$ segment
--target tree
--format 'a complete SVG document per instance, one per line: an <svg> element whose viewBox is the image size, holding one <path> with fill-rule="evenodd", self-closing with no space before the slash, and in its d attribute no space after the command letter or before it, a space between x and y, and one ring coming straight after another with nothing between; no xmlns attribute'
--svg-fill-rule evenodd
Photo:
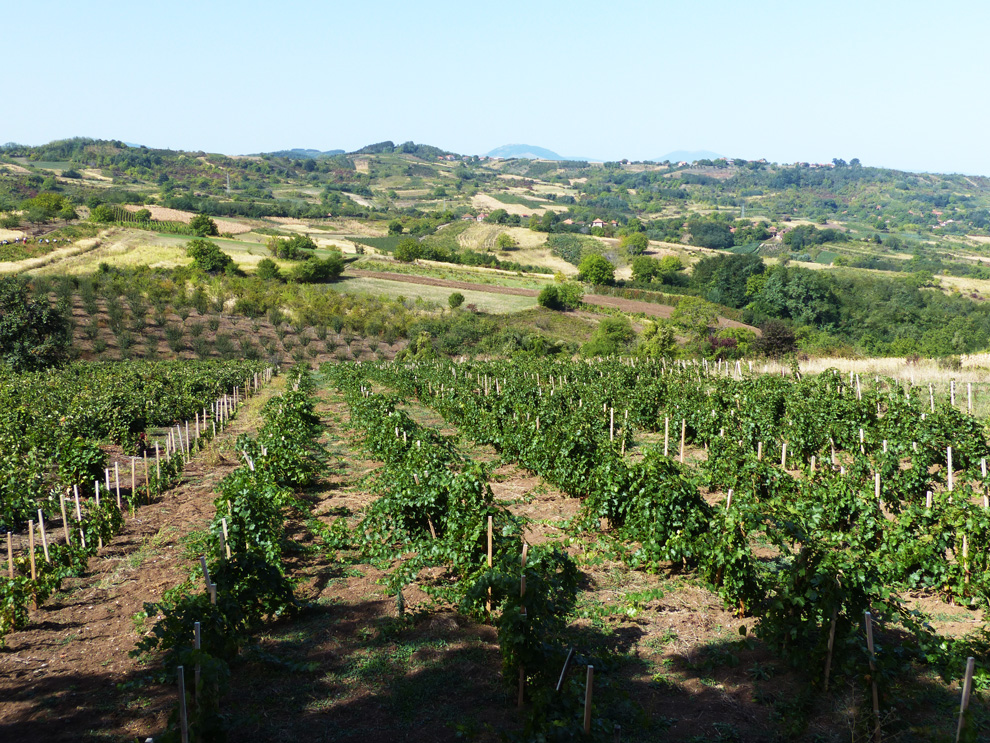
<svg viewBox="0 0 990 743"><path fill-rule="evenodd" d="M191 219L189 225L194 234L200 237L219 236L219 230L215 221L207 215L203 214L198 214Z"/></svg>
<svg viewBox="0 0 990 743"><path fill-rule="evenodd" d="M278 280L282 278L279 266L271 258L265 258L258 262L256 273L257 277L266 280Z"/></svg>
<svg viewBox="0 0 990 743"><path fill-rule="evenodd" d="M541 291L537 299L539 305L548 309L561 311L571 309L575 309L580 306L583 296L583 292L579 284L571 282L564 282L545 286Z"/></svg>
<svg viewBox="0 0 990 743"><path fill-rule="evenodd" d="M634 232L623 237L620 243L620 247L625 249L631 255L640 255L645 252L648 247L649 243L647 236L641 232Z"/></svg>
<svg viewBox="0 0 990 743"><path fill-rule="evenodd" d="M271 255L282 260L304 260L310 257L306 251L314 250L319 246L307 235L295 235L289 238L270 237L267 243L267 247Z"/></svg>
<svg viewBox="0 0 990 743"><path fill-rule="evenodd" d="M113 222L115 218L114 211L108 206L104 204L99 204L92 208L90 212L90 220L94 222L103 223Z"/></svg>
<svg viewBox="0 0 990 743"><path fill-rule="evenodd" d="M193 260L196 267L208 273L221 273L234 264L232 258L226 254L213 242L201 238L197 238L190 241L187 245L187 253Z"/></svg>
<svg viewBox="0 0 990 743"><path fill-rule="evenodd" d="M787 324L778 320L770 320L761 327L761 335L753 345L758 352L772 358L777 358L793 351L795 347L795 334Z"/></svg>
<svg viewBox="0 0 990 743"><path fill-rule="evenodd" d="M766 268L761 258L755 255L724 254L704 258L695 265L692 276L692 282L709 301L738 309L747 303L747 283L750 276L762 274Z"/></svg>
<svg viewBox="0 0 990 743"><path fill-rule="evenodd" d="M388 225L388 234L396 236L403 234L403 226L401 222L397 219L391 221Z"/></svg>
<svg viewBox="0 0 990 743"><path fill-rule="evenodd" d="M30 299L26 280L21 277L10 276L0 278L0 356L7 367L14 371L36 370L60 364L68 358L71 341L71 336L65 312L50 306L47 301L34 301Z"/></svg>
<svg viewBox="0 0 990 743"><path fill-rule="evenodd" d="M666 321L650 322L644 329L640 343L637 349L637 354L649 358L674 357L678 355L678 350L674 328Z"/></svg>
<svg viewBox="0 0 990 743"><path fill-rule="evenodd" d="M693 335L699 341L705 339L718 321L718 308L713 304L699 297L686 296L681 299L671 315L671 321Z"/></svg>
<svg viewBox="0 0 990 743"><path fill-rule="evenodd" d="M146 222L150 221L151 217L151 212L147 209L141 209L134 213L135 219L139 222Z"/></svg>
<svg viewBox="0 0 990 743"><path fill-rule="evenodd" d="M595 285L608 285L614 282L614 266L604 257L595 253L590 253L581 260L579 267L579 279Z"/></svg>
<svg viewBox="0 0 990 743"><path fill-rule="evenodd" d="M451 309L456 309L461 306L465 302L465 298L463 294L459 292L454 292L448 296L448 304Z"/></svg>
<svg viewBox="0 0 990 743"><path fill-rule="evenodd" d="M396 259L402 262L412 262L422 257L423 251L421 244L415 238L408 238L401 241L396 247L393 254Z"/></svg>
<svg viewBox="0 0 990 743"><path fill-rule="evenodd" d="M632 260L632 277L635 281L646 282L652 281L660 275L660 261L644 256L638 256Z"/></svg>
<svg viewBox="0 0 990 743"><path fill-rule="evenodd" d="M589 340L581 349L581 353L586 356L609 356L616 355L627 349L636 337L629 320L624 317L606 317L601 321Z"/></svg>
<svg viewBox="0 0 990 743"><path fill-rule="evenodd" d="M512 236L504 232L498 235L495 242L496 248L501 251L506 251L514 249L517 247L517 242Z"/></svg>
<svg viewBox="0 0 990 743"><path fill-rule="evenodd" d="M300 283L321 283L337 279L344 270L344 261L341 253L332 252L326 259L310 258L298 264L292 276L293 280Z"/></svg>
<svg viewBox="0 0 990 743"><path fill-rule="evenodd" d="M487 223L498 224L503 224L507 221L509 216L507 211L503 208L496 209L487 216L484 221Z"/></svg>
<svg viewBox="0 0 990 743"><path fill-rule="evenodd" d="M728 225L714 220L705 220L697 219L688 222L688 229L691 235L690 244L711 249L728 249L734 245L734 237Z"/></svg>

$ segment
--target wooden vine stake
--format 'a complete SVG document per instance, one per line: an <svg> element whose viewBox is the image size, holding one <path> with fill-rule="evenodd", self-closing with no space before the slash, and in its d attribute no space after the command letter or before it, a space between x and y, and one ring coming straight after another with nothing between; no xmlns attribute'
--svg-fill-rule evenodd
<svg viewBox="0 0 990 743"><path fill-rule="evenodd" d="M966 713L968 709L971 693L975 661L975 657L968 657L967 660L962 693L959 720L957 730L956 743L959 743L963 731L967 726Z"/></svg>
<svg viewBox="0 0 990 743"><path fill-rule="evenodd" d="M148 455L146 449L143 453L144 461L144 471L146 483L146 493L147 503L151 505L151 492Z"/></svg>
<svg viewBox="0 0 990 743"><path fill-rule="evenodd" d="M953 491L953 471L952 448L950 445L947 449L947 488L949 492Z"/></svg>
<svg viewBox="0 0 990 743"><path fill-rule="evenodd" d="M46 563L50 563L51 562L49 554L47 538L44 522L43 512L42 509L38 509L39 527L42 540L42 545Z"/></svg>
<svg viewBox="0 0 990 743"><path fill-rule="evenodd" d="M118 509L122 509L122 503L120 491L120 480L119 465L115 460L114 464L115 480L116 497Z"/></svg>
<svg viewBox="0 0 990 743"><path fill-rule="evenodd" d="M12 533L8 531L7 536L8 569L8 577L12 580L14 577L14 565L13 558L12 537Z"/></svg>
<svg viewBox="0 0 990 743"><path fill-rule="evenodd" d="M222 525L223 545L227 559L231 559L232 555L231 549L229 545L229 540L228 531L227 520L224 516L221 521Z"/></svg>
<svg viewBox="0 0 990 743"><path fill-rule="evenodd" d="M70 533L68 527L67 515L65 501L65 495L61 490L59 494L60 498L60 509L62 518L63 530L66 545L70 545Z"/></svg>
<svg viewBox="0 0 990 743"><path fill-rule="evenodd" d="M786 469L787 442L786 441L782 443L781 464L781 469Z"/></svg>
<svg viewBox="0 0 990 743"><path fill-rule="evenodd" d="M35 558L34 520L29 520L29 554L31 577L32 581L36 581L37 577Z"/></svg>
<svg viewBox="0 0 990 743"><path fill-rule="evenodd" d="M681 433L680 452L679 460L682 464L684 461L685 446L686 430L686 419L682 419Z"/></svg>
<svg viewBox="0 0 990 743"><path fill-rule="evenodd" d="M590 735L591 731L592 702L593 694L594 666L589 665L587 669L585 699L584 714L584 731L585 735Z"/></svg>
<svg viewBox="0 0 990 743"><path fill-rule="evenodd" d="M873 632L872 617L871 612L864 612L869 658L869 663L871 675L871 684L873 711L875 719L874 736L874 740L877 743L881 740L881 733L878 690L876 679L876 671Z"/></svg>
<svg viewBox="0 0 990 743"><path fill-rule="evenodd" d="M210 595L211 604L216 605L217 593L216 585L211 581L205 556L201 556L200 560L207 589Z"/></svg>
<svg viewBox="0 0 990 743"><path fill-rule="evenodd" d="M194 671L194 689L193 691L196 704L199 707L199 702L198 691L200 686L201 668L201 664L197 661ZM194 622L194 649L198 651L201 649L201 622Z"/></svg>
<svg viewBox="0 0 990 743"><path fill-rule="evenodd" d="M837 615L837 609L833 608L831 622L829 637L827 645L827 654L824 678L824 692L827 693L828 691L830 675L836 629Z"/></svg>
<svg viewBox="0 0 990 743"><path fill-rule="evenodd" d="M100 484L98 480L95 483L95 499L96 507L99 508L100 504ZM98 549L103 549L102 535L98 533Z"/></svg>
<svg viewBox="0 0 990 743"><path fill-rule="evenodd" d="M490 570L493 566L493 516L489 515L487 519L487 565ZM488 590L488 598L486 604L486 611L490 613L491 611L491 601L492 593L490 587Z"/></svg>
<svg viewBox="0 0 990 743"><path fill-rule="evenodd" d="M668 415L664 420L664 455L665 457L669 456L669 424L670 420Z"/></svg>
<svg viewBox="0 0 990 743"><path fill-rule="evenodd" d="M973 409L972 387L972 383L968 381L967 386L967 408L968 414L972 415Z"/></svg>
<svg viewBox="0 0 990 743"><path fill-rule="evenodd" d="M758 461L762 461L763 446L763 442L762 441L758 441L757 448L757 457Z"/></svg>
<svg viewBox="0 0 990 743"><path fill-rule="evenodd" d="M185 683L184 676L184 667L180 665L177 669L178 688L179 698L179 716L181 743L189 743L188 726L188 721L186 705Z"/></svg>

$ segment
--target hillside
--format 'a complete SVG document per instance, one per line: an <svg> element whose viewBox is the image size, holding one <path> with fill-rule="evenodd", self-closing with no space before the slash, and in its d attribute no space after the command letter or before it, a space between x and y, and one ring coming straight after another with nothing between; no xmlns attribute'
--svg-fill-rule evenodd
<svg viewBox="0 0 990 743"><path fill-rule="evenodd" d="M600 255L612 265L615 277L607 293L672 307L688 296L714 303L719 315L754 327L776 320L788 328L797 349L809 353L878 354L935 356L983 351L990 342L986 297L990 297L990 178L946 174L921 174L864 166L858 160L783 164L725 158L695 158L689 165L461 156L430 144L379 142L350 153L302 150L240 157L131 147L113 140L71 139L37 147L6 146L0 152L0 244L4 270L93 270L96 261L70 256L96 235L92 214L129 231L102 240L124 240L120 248L105 244L91 255L111 255L127 264L181 265L189 221L195 213L211 216L226 235L219 243L250 273L267 253L265 243L273 236L309 235L322 250L341 250L360 262L390 256L402 240L416 240L420 263L429 261L451 281L479 282L484 270L575 277L582 259ZM367 282L362 289L415 294L443 303L435 289ZM475 305L499 314L525 308L480 291ZM61 238L64 242L24 245L19 238ZM679 326L682 344L691 333Z"/></svg>

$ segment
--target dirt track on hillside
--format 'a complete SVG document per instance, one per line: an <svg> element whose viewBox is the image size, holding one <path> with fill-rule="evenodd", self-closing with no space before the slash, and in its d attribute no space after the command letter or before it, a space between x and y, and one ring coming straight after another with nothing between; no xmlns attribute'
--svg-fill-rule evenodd
<svg viewBox="0 0 990 743"><path fill-rule="evenodd" d="M430 277L348 268L347 275L407 283L505 295L535 297L540 293L536 290L434 278ZM668 318L672 315L674 308L670 306L603 295L585 294L582 300L587 304L616 308L624 312L645 314L652 317ZM727 318L719 317L719 327L737 327L746 328L758 332L755 328Z"/></svg>

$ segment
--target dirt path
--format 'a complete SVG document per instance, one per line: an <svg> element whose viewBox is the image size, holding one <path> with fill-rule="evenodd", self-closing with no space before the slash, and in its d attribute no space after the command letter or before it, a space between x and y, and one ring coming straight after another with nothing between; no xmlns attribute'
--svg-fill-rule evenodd
<svg viewBox="0 0 990 743"><path fill-rule="evenodd" d="M538 290L484 284L386 272L347 268L347 275L407 283L497 294L532 297L538 296ZM624 312L645 314L652 317L669 318L675 309L670 306L603 295L585 294L582 300L587 304L615 308ZM720 316L719 327L736 327L745 328L758 332L754 327Z"/></svg>
<svg viewBox="0 0 990 743"><path fill-rule="evenodd" d="M120 688L150 672L128 654L152 623L134 619L145 603L160 599L163 592L187 579L191 570L190 535L208 526L213 515L216 484L238 465L233 446L237 436L253 428L262 403L274 393L271 386L247 402L225 432L192 459L183 472L181 484L149 506L138 507L134 517L126 517L123 531L97 556L90 558L86 575L66 581L62 591L31 613L29 627L6 637L6 648L0 651L0 740L66 741L146 738L149 733L163 728L175 699L174 691L153 685L140 688Z"/></svg>

